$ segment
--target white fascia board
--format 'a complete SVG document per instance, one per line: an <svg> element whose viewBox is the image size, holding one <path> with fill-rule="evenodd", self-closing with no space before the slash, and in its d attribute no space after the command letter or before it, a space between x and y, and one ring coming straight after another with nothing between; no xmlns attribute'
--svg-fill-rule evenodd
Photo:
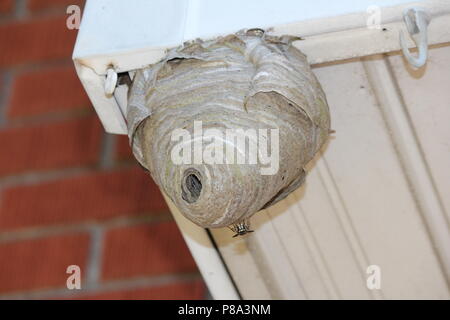
<svg viewBox="0 0 450 320"><path fill-rule="evenodd" d="M279 28L306 37L332 32L365 27L369 14L365 11L371 6L380 6L382 23L402 20L402 9L408 6L418 6L436 8L438 12L444 7L450 8L447 0L414 1L408 0L343 0L337 1L321 0L309 1L287 0L245 0L212 1L208 0L132 0L128 1L116 0L88 0L86 5L73 56L81 64L92 68L97 73L103 75L109 66L115 66L117 73L140 68L158 61L164 56L166 49L176 47L185 41L200 38L206 39L235 32L241 29L255 27L266 28Z"/></svg>

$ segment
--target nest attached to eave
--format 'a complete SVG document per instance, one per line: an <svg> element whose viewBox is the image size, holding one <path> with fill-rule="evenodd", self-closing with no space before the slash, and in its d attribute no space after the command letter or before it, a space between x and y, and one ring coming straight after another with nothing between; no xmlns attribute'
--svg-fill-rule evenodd
<svg viewBox="0 0 450 320"><path fill-rule="evenodd" d="M245 221L256 212L281 200L301 185L305 177L304 167L314 156L329 137L330 120L328 106L324 92L310 68L305 55L290 44L299 38L288 36L270 36L258 28L207 41L196 40L169 51L166 57L158 63L137 71L130 91L127 116L130 140L134 155L141 165L149 170L154 180L188 219L203 227L225 227ZM261 174L262 163L252 164L218 164L198 163L174 164L171 151L178 142L173 140L172 134L175 129L183 129L191 133L194 141L194 121L201 121L203 131L213 128L223 132L227 129L279 129L279 168L275 174L265 175ZM234 141L223 141L238 152L242 152Z"/></svg>

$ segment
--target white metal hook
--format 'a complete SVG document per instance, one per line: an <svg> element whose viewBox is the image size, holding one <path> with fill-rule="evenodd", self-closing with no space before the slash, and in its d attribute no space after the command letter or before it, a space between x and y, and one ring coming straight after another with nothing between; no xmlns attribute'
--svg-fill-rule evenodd
<svg viewBox="0 0 450 320"><path fill-rule="evenodd" d="M107 73L104 85L105 92L107 96L111 96L114 92L117 84L118 78L118 74L111 68L110 67L107 71Z"/></svg>
<svg viewBox="0 0 450 320"><path fill-rule="evenodd" d="M430 21L429 16L425 10L421 8L406 8L403 13L403 17L408 31L410 35L414 41L417 47L418 51L418 58L414 57L410 52L408 48L404 32L400 31L400 44L404 55L408 62L415 67L419 68L426 64L428 53L428 46L427 27Z"/></svg>

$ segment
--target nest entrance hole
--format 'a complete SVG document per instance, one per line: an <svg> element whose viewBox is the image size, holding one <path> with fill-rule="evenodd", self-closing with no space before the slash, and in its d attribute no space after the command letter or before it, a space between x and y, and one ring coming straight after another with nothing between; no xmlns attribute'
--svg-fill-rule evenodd
<svg viewBox="0 0 450 320"><path fill-rule="evenodd" d="M195 203L200 196L202 190L202 186L201 175L196 169L190 169L185 172L183 181L182 182L182 199L189 203Z"/></svg>

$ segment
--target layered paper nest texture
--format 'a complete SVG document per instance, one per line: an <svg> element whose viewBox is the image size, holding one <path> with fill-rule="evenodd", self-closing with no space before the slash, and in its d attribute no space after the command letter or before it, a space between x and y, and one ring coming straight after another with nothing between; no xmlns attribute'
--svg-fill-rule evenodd
<svg viewBox="0 0 450 320"><path fill-rule="evenodd" d="M325 142L329 134L330 120L326 98L304 55L291 44L297 38L288 36L278 37L269 35L258 28L207 41L193 41L171 50L162 61L136 72L129 94L127 117L130 140L135 157L149 172L162 191L168 195L184 216L202 227L224 227L244 221L260 210L278 202L301 185L305 177L304 167L314 156ZM218 129L226 137L225 129L279 129L279 168L275 174L261 175L261 164L215 164L203 163L175 164L170 153L179 141L173 141L172 134L175 129L187 130L194 137L194 121L201 121L203 132L210 128ZM225 143L239 151L235 141L225 141Z"/></svg>

